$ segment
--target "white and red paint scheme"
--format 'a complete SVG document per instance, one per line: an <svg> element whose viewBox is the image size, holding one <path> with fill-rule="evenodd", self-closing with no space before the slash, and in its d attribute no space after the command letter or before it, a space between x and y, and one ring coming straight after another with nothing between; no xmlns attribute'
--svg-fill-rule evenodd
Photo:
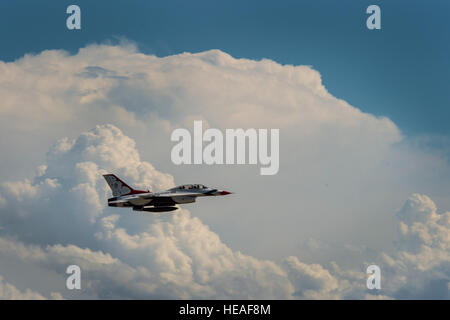
<svg viewBox="0 0 450 320"><path fill-rule="evenodd" d="M108 199L108 206L117 207L131 207L136 211L162 212L173 211L179 209L175 205L195 202L197 197L214 196L221 196L231 194L231 192L212 188L199 184L191 184L183 185L159 192L152 192L149 190L138 190L134 189L128 185L119 178L113 174L107 174L103 176L112 190L113 197Z"/></svg>

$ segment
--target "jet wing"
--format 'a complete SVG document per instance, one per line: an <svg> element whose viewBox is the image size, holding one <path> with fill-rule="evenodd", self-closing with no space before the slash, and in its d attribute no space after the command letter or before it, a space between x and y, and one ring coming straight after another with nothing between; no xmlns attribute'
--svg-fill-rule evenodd
<svg viewBox="0 0 450 320"><path fill-rule="evenodd" d="M128 201L132 199L128 198L126 199L122 199L110 201L108 201L108 204L122 204L126 203L130 202ZM135 197L136 198L131 198L133 199L137 198Z"/></svg>
<svg viewBox="0 0 450 320"><path fill-rule="evenodd" d="M172 198L183 197L195 197L199 196L199 193L172 193L172 194L168 196Z"/></svg>
<svg viewBox="0 0 450 320"><path fill-rule="evenodd" d="M165 193L157 193L141 195L135 195L143 199L168 198L187 197L196 197L200 194L199 193L191 192L178 193L172 192L169 192Z"/></svg>

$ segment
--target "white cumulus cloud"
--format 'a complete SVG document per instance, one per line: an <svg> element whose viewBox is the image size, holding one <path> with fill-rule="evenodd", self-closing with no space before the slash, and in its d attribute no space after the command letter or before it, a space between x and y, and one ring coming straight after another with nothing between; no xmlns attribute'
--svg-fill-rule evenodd
<svg viewBox="0 0 450 320"><path fill-rule="evenodd" d="M0 256L13 257L21 261L57 272L65 269L69 264L77 264L87 276L84 280L84 294L100 298L289 298L403 298L407 287L421 281L431 288L438 286L438 298L447 298L440 285L448 276L448 245L449 213L438 214L435 205L427 196L413 195L399 212L399 249L392 257L382 254L382 267L390 284L381 295L374 295L364 289L364 273L360 271L342 271L336 264L327 269L323 265L303 263L295 256L288 257L281 263L255 258L231 249L207 226L184 209L168 215L137 214L128 210L112 209L105 206L108 190L101 174L105 172L117 172L133 184L145 186L173 186L173 177L156 170L151 164L141 160L132 140L112 125L103 125L82 134L70 143L65 139L59 141L47 154L46 170L32 180L2 183L0 193L6 204L0 209L0 224L5 227L0 238ZM128 161L124 162L115 152L114 146L128 147ZM28 298L17 294L11 287L5 286L19 298ZM412 274L415 283L407 282ZM135 168L128 168L131 161Z"/></svg>
<svg viewBox="0 0 450 320"><path fill-rule="evenodd" d="M73 55L57 50L49 50L8 63L0 62L0 126L2 157L0 168L0 234L5 248L2 254L20 259L57 273L72 259L89 269L88 297L183 297L402 298L413 292L418 296L445 297L448 291L448 215L439 213L433 201L423 194L429 194L439 203L448 204L450 173L447 159L411 147L391 119L366 113L329 93L323 84L321 74L311 67L284 65L268 60L236 59L219 50L175 55L161 58L141 53L132 45L91 45ZM170 133L175 128L192 126L193 120L204 120L205 127L230 128L280 128L280 173L271 177L260 177L255 166L173 166L170 161ZM185 210L166 216L142 215L104 207L110 191L100 175L112 171L138 188L165 189L175 184L173 173L178 183L196 182L232 188L236 195L220 202L205 200L190 213ZM389 284L378 294L365 290L365 267L367 263L380 264ZM335 257L340 262L349 260L349 253L322 255L321 262L307 263L301 258L308 252L319 258L319 251L345 246L353 249L349 269L331 262ZM422 193L411 197L395 218L393 213L412 193ZM309 252L298 248L309 239L318 239L315 244L309 241ZM31 250L50 260L31 258L26 253ZM48 290L39 292L61 291L50 284ZM14 278L3 276L12 284Z"/></svg>

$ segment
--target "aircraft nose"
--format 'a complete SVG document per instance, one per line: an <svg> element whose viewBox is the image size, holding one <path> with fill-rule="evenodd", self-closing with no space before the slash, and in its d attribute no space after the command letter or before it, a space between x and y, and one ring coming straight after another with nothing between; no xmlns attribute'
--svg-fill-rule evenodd
<svg viewBox="0 0 450 320"><path fill-rule="evenodd" d="M229 191L222 190L220 193L220 195L227 195L233 193L231 192L227 192Z"/></svg>

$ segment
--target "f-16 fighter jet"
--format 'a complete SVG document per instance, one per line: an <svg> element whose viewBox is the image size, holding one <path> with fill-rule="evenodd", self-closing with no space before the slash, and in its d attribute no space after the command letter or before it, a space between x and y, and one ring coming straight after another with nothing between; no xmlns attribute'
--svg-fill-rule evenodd
<svg viewBox="0 0 450 320"><path fill-rule="evenodd" d="M191 184L178 186L165 191L155 192L134 189L113 174L107 174L102 176L104 177L112 191L113 197L108 199L108 206L115 207L131 207L136 211L163 212L173 211L179 209L175 205L195 202L197 197L214 196L221 196L231 194L231 192L212 188L199 184Z"/></svg>

